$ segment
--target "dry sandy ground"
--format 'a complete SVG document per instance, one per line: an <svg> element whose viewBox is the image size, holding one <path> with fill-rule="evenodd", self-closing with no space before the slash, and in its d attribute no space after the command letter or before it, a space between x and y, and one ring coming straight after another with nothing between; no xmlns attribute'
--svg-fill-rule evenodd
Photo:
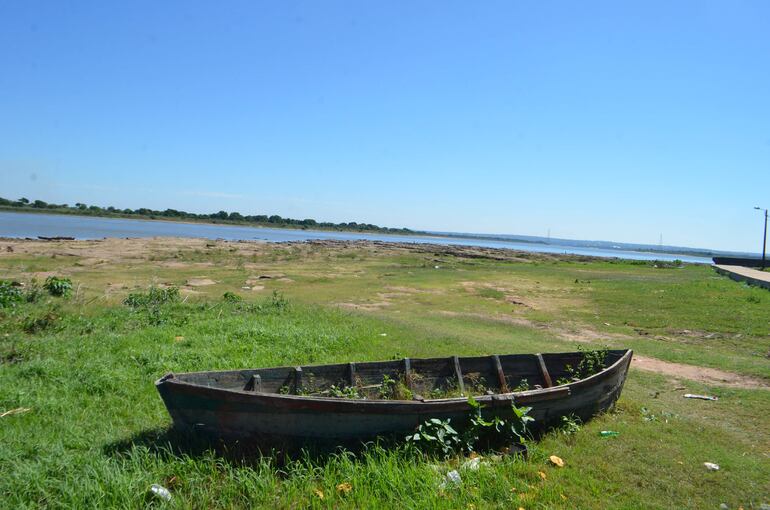
<svg viewBox="0 0 770 510"><path fill-rule="evenodd" d="M669 362L649 357L634 355L632 366L637 369L654 372L670 376L674 379L687 379L710 385L752 389L770 389L769 385L762 380L743 375L711 368Z"/></svg>

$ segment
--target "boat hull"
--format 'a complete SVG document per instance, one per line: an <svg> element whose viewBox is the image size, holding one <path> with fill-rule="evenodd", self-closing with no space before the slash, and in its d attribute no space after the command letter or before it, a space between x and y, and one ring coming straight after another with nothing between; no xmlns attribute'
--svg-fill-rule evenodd
<svg viewBox="0 0 770 510"><path fill-rule="evenodd" d="M205 386L184 381L169 374L155 383L177 429L190 430L217 438L270 445L279 442L324 442L342 444L391 435L406 435L429 418L448 419L458 426L466 420L470 409L466 397L432 400L359 400L288 395ZM608 368L588 378L569 384L536 390L485 395L475 397L483 406L483 414L489 417L495 415L505 418L511 415L511 404L532 406L530 415L535 418L534 429L540 430L559 424L562 416L575 415L584 421L611 408L620 396L633 353L628 350Z"/></svg>

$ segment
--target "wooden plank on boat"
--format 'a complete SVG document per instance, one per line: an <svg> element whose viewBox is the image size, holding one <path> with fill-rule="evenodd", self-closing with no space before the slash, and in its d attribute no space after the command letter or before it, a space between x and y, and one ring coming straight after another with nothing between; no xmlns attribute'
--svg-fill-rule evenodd
<svg viewBox="0 0 770 510"><path fill-rule="evenodd" d="M404 358L403 362L404 364L404 374L405 384L408 389L412 391L412 380L411 367L411 363L409 358Z"/></svg>
<svg viewBox="0 0 770 510"><path fill-rule="evenodd" d="M553 384L542 355L541 353L537 353L536 355L540 368L544 382L544 387L549 388L553 386Z"/></svg>
<svg viewBox="0 0 770 510"><path fill-rule="evenodd" d="M500 392L507 393L508 389L506 380L504 372L498 355L492 355L491 357L493 362L494 368L497 375L500 388Z"/></svg>
<svg viewBox="0 0 770 510"><path fill-rule="evenodd" d="M520 393L513 394L514 403L519 404L524 404L532 402L538 402L558 399L572 396L571 395L571 390L568 386L554 387L552 389L544 390L530 390Z"/></svg>
<svg viewBox="0 0 770 510"><path fill-rule="evenodd" d="M244 389L248 391L262 392L262 380L260 374L253 374L249 379Z"/></svg>
<svg viewBox="0 0 770 510"><path fill-rule="evenodd" d="M452 356L453 361L454 369L461 395L465 395L464 382L459 360L458 356Z"/></svg>
<svg viewBox="0 0 770 510"><path fill-rule="evenodd" d="M352 362L348 364L349 368L349 385L351 386L355 386L356 384L356 367L355 363Z"/></svg>
<svg viewBox="0 0 770 510"><path fill-rule="evenodd" d="M301 367L295 367L294 374L295 394L299 394L302 389L302 381L303 371Z"/></svg>

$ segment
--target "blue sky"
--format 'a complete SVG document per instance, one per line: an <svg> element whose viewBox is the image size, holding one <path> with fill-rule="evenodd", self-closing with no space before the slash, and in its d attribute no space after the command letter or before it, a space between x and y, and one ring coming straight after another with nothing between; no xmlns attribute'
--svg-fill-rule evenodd
<svg viewBox="0 0 770 510"><path fill-rule="evenodd" d="M172 208L203 212L224 210L425 229L538 235L633 242L672 244L757 252L761 247L762 217L752 206L770 204L770 2L652 1L624 2L274 1L181 2L21 1L0 3L0 196L130 207Z"/></svg>

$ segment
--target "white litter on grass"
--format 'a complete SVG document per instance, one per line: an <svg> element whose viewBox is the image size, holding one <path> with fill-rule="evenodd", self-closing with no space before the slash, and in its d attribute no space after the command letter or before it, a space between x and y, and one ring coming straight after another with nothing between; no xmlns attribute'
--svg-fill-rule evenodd
<svg viewBox="0 0 770 510"><path fill-rule="evenodd" d="M717 464L709 462L704 462L704 466L710 471L718 471L720 468L721 467Z"/></svg>
<svg viewBox="0 0 770 510"><path fill-rule="evenodd" d="M446 478L441 483L439 486L440 489L444 489L448 487L452 487L459 486L462 482L461 477L457 470L452 470L446 474Z"/></svg>
<svg viewBox="0 0 770 510"><path fill-rule="evenodd" d="M387 333L381 333L382 334L378 335L384 337L387 336Z"/></svg>
<svg viewBox="0 0 770 510"><path fill-rule="evenodd" d="M467 469L473 471L475 471L479 469L481 465L482 457L476 457L466 461L462 464L461 469L465 470Z"/></svg>
<svg viewBox="0 0 770 510"><path fill-rule="evenodd" d="M169 501L173 498L169 490L162 486L157 484L153 484L150 489L152 493L161 498L167 501Z"/></svg>
<svg viewBox="0 0 770 510"><path fill-rule="evenodd" d="M690 394L689 393L684 395L684 398L697 399L707 400L712 401L717 401L718 397L706 395Z"/></svg>

